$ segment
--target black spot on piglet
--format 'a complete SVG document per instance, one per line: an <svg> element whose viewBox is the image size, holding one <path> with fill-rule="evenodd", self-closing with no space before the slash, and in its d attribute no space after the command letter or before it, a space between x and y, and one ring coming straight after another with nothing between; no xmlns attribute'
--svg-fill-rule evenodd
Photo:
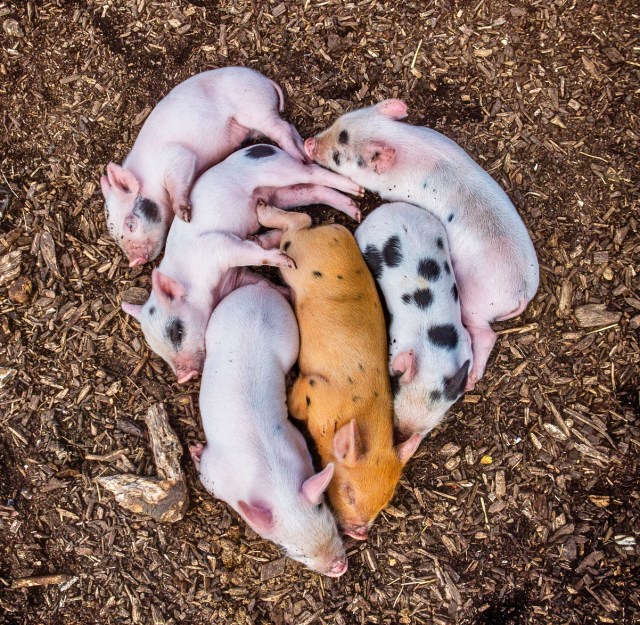
<svg viewBox="0 0 640 625"><path fill-rule="evenodd" d="M349 138L349 136L347 130L343 130L339 133L338 138L338 142L343 145L344 145L348 144Z"/></svg>
<svg viewBox="0 0 640 625"><path fill-rule="evenodd" d="M449 264L447 260L443 263L443 267L446 274L450 275L451 273L451 269Z"/></svg>
<svg viewBox="0 0 640 625"><path fill-rule="evenodd" d="M184 336L184 325L181 320L176 318L171 320L166 327L166 334L174 349L178 350L181 346Z"/></svg>
<svg viewBox="0 0 640 625"><path fill-rule="evenodd" d="M445 377L443 381L444 383L444 395L447 400L453 401L462 395L466 386L470 361L466 360L465 362L453 376L449 378Z"/></svg>
<svg viewBox="0 0 640 625"><path fill-rule="evenodd" d="M380 252L374 245L368 245L363 255L368 266L375 279L379 279L381 276L383 268L383 260Z"/></svg>
<svg viewBox="0 0 640 625"><path fill-rule="evenodd" d="M453 299L457 302L459 298L458 289L457 290L457 285L454 283L451 290L452 295Z"/></svg>
<svg viewBox="0 0 640 625"><path fill-rule="evenodd" d="M436 240L436 244L439 249L444 249L444 245L443 240L440 236Z"/></svg>
<svg viewBox="0 0 640 625"><path fill-rule="evenodd" d="M399 237L394 235L385 243L382 254L385 264L390 267L395 267L399 265L403 258L401 250L401 245Z"/></svg>
<svg viewBox="0 0 640 625"><path fill-rule="evenodd" d="M147 221L154 223L158 223L161 221L160 210L157 204L150 199L140 196L136 198L134 205L133 213Z"/></svg>
<svg viewBox="0 0 640 625"><path fill-rule="evenodd" d="M319 270L318 272L317 270L312 272L313 276L317 278L322 278L322 274L323 275Z"/></svg>
<svg viewBox="0 0 640 625"><path fill-rule="evenodd" d="M413 295L414 300L416 305L423 310L428 308L431 304L433 300L433 296L432 292L428 289L417 289Z"/></svg>
<svg viewBox="0 0 640 625"><path fill-rule="evenodd" d="M419 275L428 280L437 280L440 275L440 268L438 264L435 260L431 259L423 259L419 261L417 270Z"/></svg>
<svg viewBox="0 0 640 625"><path fill-rule="evenodd" d="M262 144L250 147L246 151L246 156L253 159L257 159L267 157L275 154L276 150L273 146Z"/></svg>
<svg viewBox="0 0 640 625"><path fill-rule="evenodd" d="M450 324L446 324L444 325L432 326L428 331L428 337L436 346L448 349L454 349L458 343L458 335L454 326Z"/></svg>

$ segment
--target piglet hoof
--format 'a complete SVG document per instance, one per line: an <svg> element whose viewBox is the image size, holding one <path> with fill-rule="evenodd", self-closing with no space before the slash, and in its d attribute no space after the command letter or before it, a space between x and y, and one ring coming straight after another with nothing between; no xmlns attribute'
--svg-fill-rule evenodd
<svg viewBox="0 0 640 625"><path fill-rule="evenodd" d="M297 265L293 259L287 255L279 251L272 256L266 257L262 264L278 267L285 268L297 269Z"/></svg>
<svg viewBox="0 0 640 625"><path fill-rule="evenodd" d="M467 377L467 382L465 388L465 392L468 392L474 390L477 379L475 375L471 374Z"/></svg>
<svg viewBox="0 0 640 625"><path fill-rule="evenodd" d="M176 216L188 224L191 220L191 204L188 202L181 202L174 210Z"/></svg>

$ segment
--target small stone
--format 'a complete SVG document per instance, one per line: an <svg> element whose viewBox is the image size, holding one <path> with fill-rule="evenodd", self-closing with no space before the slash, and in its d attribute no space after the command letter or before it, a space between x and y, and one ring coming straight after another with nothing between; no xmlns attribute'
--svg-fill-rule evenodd
<svg viewBox="0 0 640 625"><path fill-rule="evenodd" d="M445 468L449 471L452 471L458 467L461 461L460 457L459 456L456 456L449 458L445 464Z"/></svg>
<svg viewBox="0 0 640 625"><path fill-rule="evenodd" d="M621 313L606 310L606 304L588 304L576 308L574 312L577 320L580 327L589 327L610 325L618 323L621 317Z"/></svg>
<svg viewBox="0 0 640 625"><path fill-rule="evenodd" d="M0 389L5 387L9 385L13 380L17 374L17 370L15 369L4 367L0 367Z"/></svg>
<svg viewBox="0 0 640 625"><path fill-rule="evenodd" d="M635 330L639 328L640 328L640 314L638 314L633 317L630 321L630 327Z"/></svg>
<svg viewBox="0 0 640 625"><path fill-rule="evenodd" d="M603 278L608 281L612 280L614 276L613 270L609 267L607 267L603 272Z"/></svg>
<svg viewBox="0 0 640 625"><path fill-rule="evenodd" d="M8 290L8 295L10 300L19 304L26 304L30 299L32 291L32 281L26 276L20 276L16 281L11 284Z"/></svg>
<svg viewBox="0 0 640 625"><path fill-rule="evenodd" d="M439 453L445 456L445 457L449 457L454 456L462 448L454 443L447 443L440 449Z"/></svg>
<svg viewBox="0 0 640 625"><path fill-rule="evenodd" d="M17 20L9 18L3 21L3 28L5 32L10 36L17 37L23 37L24 34Z"/></svg>

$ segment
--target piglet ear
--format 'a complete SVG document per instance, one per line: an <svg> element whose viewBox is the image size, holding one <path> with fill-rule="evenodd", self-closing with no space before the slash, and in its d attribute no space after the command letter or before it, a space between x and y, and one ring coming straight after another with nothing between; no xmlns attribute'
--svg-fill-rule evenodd
<svg viewBox="0 0 640 625"><path fill-rule="evenodd" d="M452 377L444 379L444 395L447 400L452 401L458 399L464 392L466 386L470 364L470 360L466 360L458 370Z"/></svg>
<svg viewBox="0 0 640 625"><path fill-rule="evenodd" d="M373 168L376 173L380 174L384 173L390 169L395 161L396 149L380 141L372 141L368 142L364 149L364 157L366 162Z"/></svg>
<svg viewBox="0 0 640 625"><path fill-rule="evenodd" d="M241 513L247 521L258 533L262 534L268 531L274 524L273 514L270 507L262 502L257 502L249 503L241 500L237 503Z"/></svg>
<svg viewBox="0 0 640 625"><path fill-rule="evenodd" d="M334 467L333 463L329 463L322 471L307 479L303 484L301 489L303 494L312 505L316 505L320 503L324 492L327 488L332 478L334 471Z"/></svg>
<svg viewBox="0 0 640 625"><path fill-rule="evenodd" d="M152 273L152 288L160 297L164 297L172 301L178 299L184 298L186 295L186 291L182 285L177 281L162 273L155 268Z"/></svg>
<svg viewBox="0 0 640 625"><path fill-rule="evenodd" d="M142 314L143 305L136 305L123 301L121 305L122 310L128 314L132 316L137 320L140 321Z"/></svg>
<svg viewBox="0 0 640 625"><path fill-rule="evenodd" d="M201 457L205 447L202 443L198 442L193 442L189 444L189 449L190 455L195 466L199 471Z"/></svg>
<svg viewBox="0 0 640 625"><path fill-rule="evenodd" d="M107 177L110 184L114 189L123 194L132 194L137 195L140 189L140 185L135 175L121 166L114 163L109 163L107 167Z"/></svg>
<svg viewBox="0 0 640 625"><path fill-rule="evenodd" d="M402 465L406 464L406 463L418 448L422 439L420 433L414 433L409 439L402 443L396 445L395 450Z"/></svg>
<svg viewBox="0 0 640 625"><path fill-rule="evenodd" d="M407 115L407 105L402 100L396 99L387 99L377 104L375 109L383 115L392 119L397 120L404 119Z"/></svg>
<svg viewBox="0 0 640 625"><path fill-rule="evenodd" d="M334 455L338 462L346 466L354 466L362 455L363 451L355 419L352 419L349 423L341 427L334 435L333 443Z"/></svg>
<svg viewBox="0 0 640 625"><path fill-rule="evenodd" d="M111 189L111 186L109 182L108 177L103 175L100 179L101 189L105 200L107 199Z"/></svg>
<svg viewBox="0 0 640 625"><path fill-rule="evenodd" d="M396 376L401 375L400 380L401 384L408 384L414 379L416 372L416 367L415 358L413 350L410 350L400 353L395 357L391 365L392 372Z"/></svg>

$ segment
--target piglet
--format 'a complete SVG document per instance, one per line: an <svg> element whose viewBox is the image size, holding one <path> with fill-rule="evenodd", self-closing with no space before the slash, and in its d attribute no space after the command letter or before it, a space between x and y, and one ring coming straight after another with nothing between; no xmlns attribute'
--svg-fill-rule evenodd
<svg viewBox="0 0 640 625"><path fill-rule="evenodd" d="M284 279L291 288L301 337L299 375L289 393L288 402L291 416L306 421L310 433L317 446L323 467L335 465L334 475L328 490L328 496L344 532L357 539L366 539L368 531L377 515L391 500L404 465L421 442L418 434L394 447L391 391L387 369L387 344L384 317L374 281L350 232L342 226L335 224L309 228L311 221L308 215L282 212L275 207L260 205L257 216L263 225L283 231L280 247L295 261L295 267L280 268Z"/></svg>
<svg viewBox="0 0 640 625"><path fill-rule="evenodd" d="M450 406L463 394L472 358L470 337L462 323L457 285L451 266L447 238L444 226L436 217L416 206L404 203L384 204L372 212L355 232L355 238L383 294L389 317L389 372L393 376L395 425L403 441L418 431L423 437L439 423Z"/></svg>
<svg viewBox="0 0 640 625"><path fill-rule="evenodd" d="M287 418L285 376L296 361L299 345L298 331L294 314L282 295L264 282L238 289L225 298L212 314L206 333L207 356L204 367L199 402L207 446L195 445L190 448L202 482L209 492L228 503L259 535L284 547L288 556L325 575L337 578L347 570L347 558L333 517L322 496L333 476L333 464L328 464L320 473L314 473L311 458L303 437Z"/></svg>
<svg viewBox="0 0 640 625"><path fill-rule="evenodd" d="M331 127L305 143L308 155L319 163L350 178L389 201L407 201L431 212L444 224L450 245L450 251L460 294L462 320L471 337L474 357L466 388L471 389L482 376L496 339L489 323L508 319L521 314L537 290L539 277L537 257L526 228L513 205L498 184L457 144L433 130L397 122L407 115L407 107L401 100L391 99L370 107L351 112L337 119Z"/></svg>
<svg viewBox="0 0 640 625"><path fill-rule="evenodd" d="M255 207L259 199L282 207L326 203L358 219L360 214L354 202L337 191L321 185L333 185L347 192L361 193L360 188L348 179L315 165L304 165L278 148L268 145L256 145L236 152L201 176L192 190L193 217L190 224L176 219L170 229L164 256L159 266L152 274L152 292L144 307L123 303L123 309L140 321L144 335L152 350L166 361L177 375L179 382L186 382L201 372L205 353L205 331L213 309L224 296L240 285L254 283L261 279L254 274L236 267L254 265L290 266L293 261L277 249L267 249L279 244L279 238L270 232L251 241L245 239L259 230Z"/></svg>
<svg viewBox="0 0 640 625"><path fill-rule="evenodd" d="M256 71L241 67L227 67L197 74L178 85L158 103L146 120L129 154L121 166L111 162L107 167L107 174L101 180L109 232L123 250L133 268L154 259L161 252L174 214L189 222L191 207L189 195L194 180L210 166L223 160L236 149L253 133L270 137L296 159L302 162L306 159L299 134L293 126L280 118L278 110L284 110L284 96L279 86Z"/></svg>

